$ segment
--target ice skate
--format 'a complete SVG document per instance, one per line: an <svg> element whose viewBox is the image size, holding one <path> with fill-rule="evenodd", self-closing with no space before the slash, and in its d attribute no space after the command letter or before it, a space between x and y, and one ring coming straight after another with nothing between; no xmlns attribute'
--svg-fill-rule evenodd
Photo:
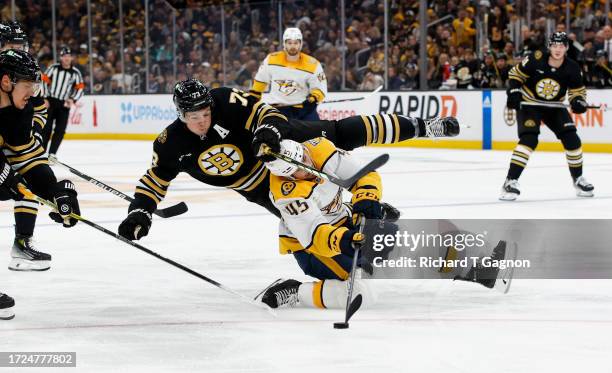
<svg viewBox="0 0 612 373"><path fill-rule="evenodd" d="M506 179L502 187L502 192L499 199L503 201L515 201L520 194L520 186L517 179Z"/></svg>
<svg viewBox="0 0 612 373"><path fill-rule="evenodd" d="M460 131L459 123L456 118L452 117L438 117L432 119L424 120L425 124L426 136L429 137L453 137L458 135Z"/></svg>
<svg viewBox="0 0 612 373"><path fill-rule="evenodd" d="M12 259L8 268L15 271L44 271L50 268L51 255L36 250L31 236L16 235L12 249L11 254Z"/></svg>
<svg viewBox="0 0 612 373"><path fill-rule="evenodd" d="M574 182L574 186L576 190L576 195L579 197L593 197L594 195L594 186L585 179L584 176L579 176L581 177L576 178Z"/></svg>
<svg viewBox="0 0 612 373"><path fill-rule="evenodd" d="M278 279L260 293L255 299L260 298L262 302L266 304L273 309L281 307L294 307L299 303L298 294L298 290L301 282L292 279L286 280L282 279Z"/></svg>
<svg viewBox="0 0 612 373"><path fill-rule="evenodd" d="M13 319L15 315L14 316L13 308L15 304L14 299L9 296L5 294L1 293L0 294L0 320L8 320Z"/></svg>

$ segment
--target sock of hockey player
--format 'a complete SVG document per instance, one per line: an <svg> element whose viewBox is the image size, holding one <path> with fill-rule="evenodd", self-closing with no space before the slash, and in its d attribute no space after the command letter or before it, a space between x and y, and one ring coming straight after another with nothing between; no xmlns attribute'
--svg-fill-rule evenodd
<svg viewBox="0 0 612 373"><path fill-rule="evenodd" d="M16 233L26 236L32 236L33 234L37 216L39 203L34 200L27 199L23 199L23 200L15 202L14 207L15 227Z"/></svg>
<svg viewBox="0 0 612 373"><path fill-rule="evenodd" d="M13 319L15 315L14 316L13 308L15 304L14 299L5 294L1 293L0 294L0 320L8 320Z"/></svg>
<svg viewBox="0 0 612 373"><path fill-rule="evenodd" d="M534 150L530 147L519 143L515 148L512 154L509 171L507 177L508 179L513 180L518 180L528 162L530 157Z"/></svg>
<svg viewBox="0 0 612 373"><path fill-rule="evenodd" d="M337 280L323 280L321 281L303 283L299 288L298 294L299 304L308 307L320 308L341 309L346 308L346 300L348 292L348 282ZM368 285L366 281L355 278L353 294L353 299L361 294L363 298L362 307L366 307L376 303L376 294Z"/></svg>
<svg viewBox="0 0 612 373"><path fill-rule="evenodd" d="M512 154L509 170L501 191L500 200L509 201L515 200L520 194L518 179L522 173L528 162L531 155L535 148L524 144L524 143L537 144L537 136L533 135L527 135L522 137L519 143L515 148Z"/></svg>

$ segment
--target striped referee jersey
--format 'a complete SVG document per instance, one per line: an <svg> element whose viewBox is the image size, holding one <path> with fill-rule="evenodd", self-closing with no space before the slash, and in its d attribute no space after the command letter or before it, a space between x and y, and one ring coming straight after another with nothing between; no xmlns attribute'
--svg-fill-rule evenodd
<svg viewBox="0 0 612 373"><path fill-rule="evenodd" d="M44 96L62 100L73 99L75 102L82 97L85 85L81 73L76 67L72 66L68 69L63 68L60 63L56 63L51 65L42 76L44 93Z"/></svg>

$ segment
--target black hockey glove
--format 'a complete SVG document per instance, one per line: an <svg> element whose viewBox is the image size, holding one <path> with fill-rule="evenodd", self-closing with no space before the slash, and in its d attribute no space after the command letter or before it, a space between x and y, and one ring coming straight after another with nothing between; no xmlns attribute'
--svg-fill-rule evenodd
<svg viewBox="0 0 612 373"><path fill-rule="evenodd" d="M64 227L73 227L79 221L69 215L73 213L80 216L80 210L77 198L77 192L73 183L68 180L62 180L56 184L56 190L53 195L54 201L57 207L57 211L49 213L51 219L58 223L62 223Z"/></svg>
<svg viewBox="0 0 612 373"><path fill-rule="evenodd" d="M581 114L586 112L587 110L588 105L586 101L582 98L581 97L577 97L570 101L571 111L576 114Z"/></svg>
<svg viewBox="0 0 612 373"><path fill-rule="evenodd" d="M264 155L261 146L266 144L272 151L276 153L280 152L280 147L281 135L277 128L270 124L262 124L255 130L254 135L252 142L252 149L255 155L264 162L274 161L275 157L271 155Z"/></svg>
<svg viewBox="0 0 612 373"><path fill-rule="evenodd" d="M306 112L311 112L314 110L316 110L317 105L317 101L315 97L312 95L308 95L306 99L302 104Z"/></svg>
<svg viewBox="0 0 612 373"><path fill-rule="evenodd" d="M520 89L521 88L510 88L507 92L507 103L506 105L508 109L520 110L520 104L522 100L522 95Z"/></svg>
<svg viewBox="0 0 612 373"><path fill-rule="evenodd" d="M120 225L118 231L119 235L129 240L138 240L147 235L152 224L152 214L143 209L135 209L130 211L127 217Z"/></svg>
<svg viewBox="0 0 612 373"><path fill-rule="evenodd" d="M24 182L21 176L13 170L9 164L0 159L0 200L22 200L24 196L18 189L18 184Z"/></svg>
<svg viewBox="0 0 612 373"><path fill-rule="evenodd" d="M342 253L348 255L353 255L355 247L353 246L356 244L363 244L366 240L366 236L362 233L357 232L359 231L348 229L342 236L340 243L340 249Z"/></svg>
<svg viewBox="0 0 612 373"><path fill-rule="evenodd" d="M378 201L372 200L363 200L356 202L353 206L353 214L361 214L367 219L383 219L384 215L382 205Z"/></svg>

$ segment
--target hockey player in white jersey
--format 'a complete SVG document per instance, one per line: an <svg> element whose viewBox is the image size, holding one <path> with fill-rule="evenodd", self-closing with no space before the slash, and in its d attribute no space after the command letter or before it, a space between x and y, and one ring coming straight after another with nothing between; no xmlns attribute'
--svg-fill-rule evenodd
<svg viewBox="0 0 612 373"><path fill-rule="evenodd" d="M317 104L322 102L327 94L327 80L321 65L315 58L301 52L303 40L301 31L297 28L287 28L283 35L283 51L272 53L267 56L262 63L254 79L250 92L260 97L269 87L269 95L265 102L278 108L283 114L289 118L305 120L320 120L317 111Z"/></svg>
<svg viewBox="0 0 612 373"><path fill-rule="evenodd" d="M356 182L350 190L352 196L350 205L343 203L341 188L333 183L319 179L307 172L298 169L295 165L277 159L266 164L270 172L270 199L281 214L279 225L279 248L281 254L292 254L305 274L314 277L319 281L301 283L293 279L275 281L256 297L272 308L298 306L321 308L342 308L346 307L347 285L355 252L352 244L365 241L366 237L352 224L354 216L359 214L369 220L385 220L382 230L392 232L398 227L391 222L400 218L397 210L392 219L386 210L388 205L380 202L382 195L382 183L378 172L370 172ZM322 137L300 143L290 140L281 140L281 154L339 178L349 178L363 167L346 152L336 148L332 142ZM453 279L477 283L506 293L509 289L512 272L501 273L498 268L486 268L479 264L456 274ZM362 294L364 307L373 304L377 296L366 280L356 277L353 295ZM492 261L506 258L506 241L499 241L490 254ZM365 254L358 259L358 265L371 274L370 263ZM503 278L503 282L495 280Z"/></svg>
<svg viewBox="0 0 612 373"><path fill-rule="evenodd" d="M350 190L352 209L342 201L342 189L333 183L317 179L314 175L298 169L294 165L278 159L265 164L270 170L270 198L281 214L279 226L279 246L281 254L292 254L305 274L315 277L318 281L304 283L294 280L278 280L262 292L260 300L273 308L297 305L322 308L341 308L345 306L347 294L347 280L350 274L354 254L353 243L366 239L351 223L352 214L361 214L367 219L382 219L384 214L380 201L382 194L381 178L377 172L372 172L358 180ZM342 178L350 177L362 166L347 153L335 147L333 143L324 138L317 138L303 143L287 140L281 141L281 153L329 174ZM363 279L355 281L354 295L362 294L365 305L375 302L374 294Z"/></svg>

